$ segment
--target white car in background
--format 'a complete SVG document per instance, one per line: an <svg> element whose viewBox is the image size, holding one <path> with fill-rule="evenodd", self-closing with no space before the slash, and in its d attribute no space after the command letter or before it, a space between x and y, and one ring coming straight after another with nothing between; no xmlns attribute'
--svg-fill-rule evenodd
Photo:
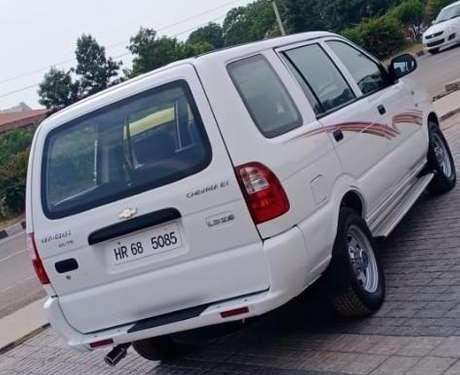
<svg viewBox="0 0 460 375"><path fill-rule="evenodd" d="M458 1L442 9L430 28L423 33L423 42L424 46L428 51L429 53L434 54L438 53L441 49L460 43L460 1Z"/></svg>

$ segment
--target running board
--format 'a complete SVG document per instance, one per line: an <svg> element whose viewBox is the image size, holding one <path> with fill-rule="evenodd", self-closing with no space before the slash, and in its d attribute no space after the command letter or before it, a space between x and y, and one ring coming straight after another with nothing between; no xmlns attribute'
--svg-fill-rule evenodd
<svg viewBox="0 0 460 375"><path fill-rule="evenodd" d="M373 228L372 232L375 237L387 237L395 228L415 203L433 179L434 175L433 173L429 173L418 179L416 183L407 191L399 202L385 218Z"/></svg>

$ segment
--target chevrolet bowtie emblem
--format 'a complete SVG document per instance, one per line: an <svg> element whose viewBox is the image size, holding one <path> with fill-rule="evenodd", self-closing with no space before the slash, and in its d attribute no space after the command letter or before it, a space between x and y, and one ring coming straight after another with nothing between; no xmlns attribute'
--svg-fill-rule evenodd
<svg viewBox="0 0 460 375"><path fill-rule="evenodd" d="M126 220L134 217L137 213L137 209L135 208L126 208L117 216L121 219L122 219Z"/></svg>

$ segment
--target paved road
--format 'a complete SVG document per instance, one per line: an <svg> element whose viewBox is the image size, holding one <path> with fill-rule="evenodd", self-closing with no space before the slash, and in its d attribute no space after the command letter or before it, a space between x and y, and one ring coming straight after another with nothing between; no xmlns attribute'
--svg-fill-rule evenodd
<svg viewBox="0 0 460 375"><path fill-rule="evenodd" d="M460 71L459 67L460 59L460 47L456 47L445 51L437 55L427 55L423 56L418 59L419 67L410 77L416 81L421 87L425 87L430 93L433 96L440 94L444 89L445 84L460 78Z"/></svg>
<svg viewBox="0 0 460 375"><path fill-rule="evenodd" d="M25 249L25 235L21 233L1 241L0 244L0 318L9 314L43 296L43 291L35 276L29 255Z"/></svg>

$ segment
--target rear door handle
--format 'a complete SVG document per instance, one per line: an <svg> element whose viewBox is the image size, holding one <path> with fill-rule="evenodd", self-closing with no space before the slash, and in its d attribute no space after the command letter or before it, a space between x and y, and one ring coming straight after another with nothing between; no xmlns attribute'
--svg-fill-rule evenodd
<svg viewBox="0 0 460 375"><path fill-rule="evenodd" d="M338 142L342 141L344 139L344 135L341 129L338 129L334 131L333 134L334 139Z"/></svg>
<svg viewBox="0 0 460 375"><path fill-rule="evenodd" d="M386 109L384 105L379 105L377 108L380 114L382 115L386 114Z"/></svg>

